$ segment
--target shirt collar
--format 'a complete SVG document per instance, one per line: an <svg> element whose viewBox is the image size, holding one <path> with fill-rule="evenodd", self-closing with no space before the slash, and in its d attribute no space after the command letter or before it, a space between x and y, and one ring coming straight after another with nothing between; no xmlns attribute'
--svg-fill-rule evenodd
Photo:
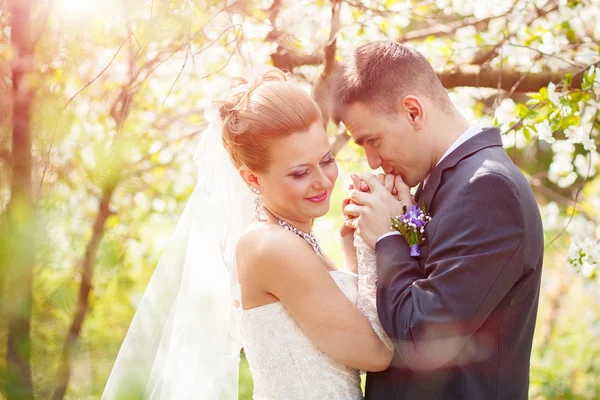
<svg viewBox="0 0 600 400"><path fill-rule="evenodd" d="M436 164L436 166L450 154L455 150L462 144L476 135L482 131L482 130L479 126L474 124L474 125L469 126L469 128L461 134L461 135L448 149ZM429 174L423 182L423 187L426 183L429 178Z"/></svg>

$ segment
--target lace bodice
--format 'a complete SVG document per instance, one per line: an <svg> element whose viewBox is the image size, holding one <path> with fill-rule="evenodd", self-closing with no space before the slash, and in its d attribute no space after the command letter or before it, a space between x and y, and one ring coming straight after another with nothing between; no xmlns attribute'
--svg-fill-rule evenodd
<svg viewBox="0 0 600 400"><path fill-rule="evenodd" d="M254 382L254 400L263 400L287 399L294 400L322 399L343 400L362 399L359 372L329 357L313 344L289 313L281 301L242 311L241 328L242 341ZM331 275L346 296L355 303L357 299L357 275L344 271L332 271Z"/></svg>

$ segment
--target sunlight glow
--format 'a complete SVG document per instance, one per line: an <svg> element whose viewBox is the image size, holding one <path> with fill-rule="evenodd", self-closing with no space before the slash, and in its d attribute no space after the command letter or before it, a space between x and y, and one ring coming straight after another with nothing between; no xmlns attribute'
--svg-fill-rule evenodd
<svg viewBox="0 0 600 400"><path fill-rule="evenodd" d="M62 13L70 17L80 17L90 15L96 10L97 6L97 0L63 0L59 3Z"/></svg>

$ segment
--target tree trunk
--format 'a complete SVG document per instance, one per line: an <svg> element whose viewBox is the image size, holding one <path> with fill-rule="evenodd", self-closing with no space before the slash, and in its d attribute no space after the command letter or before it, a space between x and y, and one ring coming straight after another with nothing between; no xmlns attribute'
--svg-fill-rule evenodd
<svg viewBox="0 0 600 400"><path fill-rule="evenodd" d="M8 260L4 260L5 264L3 269L7 276L4 281L2 311L8 323L7 374L5 382L5 393L8 400L33 399L30 360L31 346L30 323L32 307L32 281L35 258L35 208L32 196L32 147L31 114L33 91L28 84L28 74L32 69L33 46L31 35L31 0L18 0L12 2L11 41L15 56L12 68L12 91L13 113L11 197L8 204L5 222Z"/></svg>

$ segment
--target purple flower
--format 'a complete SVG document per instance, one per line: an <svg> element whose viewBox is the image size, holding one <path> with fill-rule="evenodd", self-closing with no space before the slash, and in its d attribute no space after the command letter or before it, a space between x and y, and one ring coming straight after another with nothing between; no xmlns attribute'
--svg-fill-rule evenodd
<svg viewBox="0 0 600 400"><path fill-rule="evenodd" d="M415 244L415 245L410 246L410 256L415 257L416 257L420 255L420 249L419 245Z"/></svg>
<svg viewBox="0 0 600 400"><path fill-rule="evenodd" d="M406 213L403 217L403 219L408 219L408 222L413 224L417 227L419 228L424 226L425 222L423 214L421 210L417 206L413 205L411 205L408 209Z"/></svg>

